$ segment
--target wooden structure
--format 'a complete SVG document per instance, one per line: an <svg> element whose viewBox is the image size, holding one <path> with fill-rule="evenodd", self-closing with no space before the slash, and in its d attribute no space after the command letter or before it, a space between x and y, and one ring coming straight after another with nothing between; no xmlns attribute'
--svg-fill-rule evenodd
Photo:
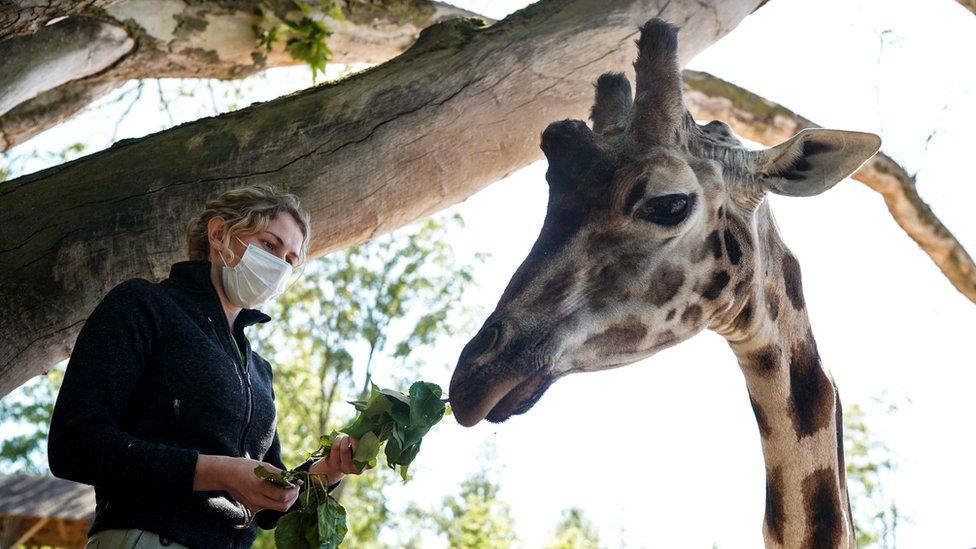
<svg viewBox="0 0 976 549"><path fill-rule="evenodd" d="M94 489L89 486L49 476L17 475L0 475L0 549L19 546L83 547L87 540L87 532L94 516L95 504Z"/></svg>

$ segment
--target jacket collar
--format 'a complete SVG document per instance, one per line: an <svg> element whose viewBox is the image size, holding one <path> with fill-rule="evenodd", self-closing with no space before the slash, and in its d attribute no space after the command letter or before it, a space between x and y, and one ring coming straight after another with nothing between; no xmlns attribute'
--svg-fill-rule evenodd
<svg viewBox="0 0 976 549"><path fill-rule="evenodd" d="M180 287L190 292L204 294L209 294L217 309L221 309L219 297L210 277L211 269L211 262L206 260L189 260L172 264L168 280ZM259 310L255 309L242 308L234 324L244 327L257 323L262 323L270 321L271 317Z"/></svg>

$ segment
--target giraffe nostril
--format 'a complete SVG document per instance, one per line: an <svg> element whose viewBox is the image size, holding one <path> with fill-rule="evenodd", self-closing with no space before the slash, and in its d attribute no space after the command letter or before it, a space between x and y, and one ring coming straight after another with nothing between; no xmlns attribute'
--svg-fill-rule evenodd
<svg viewBox="0 0 976 549"><path fill-rule="evenodd" d="M494 348L500 338L501 332L500 328L498 324L492 324L484 329L471 341L467 356L474 357L481 356Z"/></svg>

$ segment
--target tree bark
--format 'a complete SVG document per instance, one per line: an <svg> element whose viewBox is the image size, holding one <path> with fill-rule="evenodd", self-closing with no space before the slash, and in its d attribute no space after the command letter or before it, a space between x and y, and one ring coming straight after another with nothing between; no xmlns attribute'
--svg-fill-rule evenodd
<svg viewBox="0 0 976 549"><path fill-rule="evenodd" d="M957 2L975 15L976 15L976 0L957 0Z"/></svg>
<svg viewBox="0 0 976 549"><path fill-rule="evenodd" d="M70 18L56 25L45 27L33 35L14 38L0 45L0 117L21 103L68 82L84 78L103 71L130 51L135 44L122 27L87 18Z"/></svg>
<svg viewBox="0 0 976 549"><path fill-rule="evenodd" d="M140 139L123 141L108 150L0 185L0 309L5 313L0 333L0 396L67 356L78 330L97 301L113 286L133 276L157 280L167 275L170 264L184 258L184 226L210 196L248 183L273 183L299 195L314 220L310 253L313 258L396 228L458 202L541 156L538 141L541 130L556 118L586 118L597 75L609 70L630 72L639 24L657 15L683 26L680 57L686 61L730 31L758 4L758 0L547 0L533 5L488 28L472 19L453 20L426 29L413 47L395 59L337 83L321 86L218 117L204 119Z"/></svg>
<svg viewBox="0 0 976 549"><path fill-rule="evenodd" d="M265 17L295 20L300 16L289 1L239 0L232 2L186 2L182 0L124 0L113 2L89 2L87 10L71 9L75 16L42 28L36 34L0 41L0 151L4 151L61 122L97 98L130 79L168 77L240 78L270 67L301 63L285 51L282 40L269 52L260 49L254 27L263 21L256 11L257 6L270 6ZM345 63L357 62L380 63L402 52L415 40L420 30L434 23L456 17L475 14L432 0L387 0L379 4L358 0L344 2L344 21L338 21L319 11L312 11L312 17L325 23L333 33L327 40L334 62ZM101 41L87 40L78 29L85 29L90 37L102 37ZM56 8L47 4L42 21ZM91 63L91 56L99 56L101 64ZM21 7L19 11L34 14L31 8ZM124 46L104 43L124 40ZM318 10L318 1L308 3Z"/></svg>
<svg viewBox="0 0 976 549"><path fill-rule="evenodd" d="M63 17L82 15L109 5L119 0L0 0L0 41L19 36L30 35L54 21Z"/></svg>
<svg viewBox="0 0 976 549"><path fill-rule="evenodd" d="M902 166L880 151L851 177L881 194L894 220L929 256L958 291L976 304L976 264L959 242L918 194L914 178ZM685 70L684 77L686 102L694 117L704 120L718 119L729 123L735 132L748 139L770 146L780 143L801 130L820 126L784 107L707 73Z"/></svg>

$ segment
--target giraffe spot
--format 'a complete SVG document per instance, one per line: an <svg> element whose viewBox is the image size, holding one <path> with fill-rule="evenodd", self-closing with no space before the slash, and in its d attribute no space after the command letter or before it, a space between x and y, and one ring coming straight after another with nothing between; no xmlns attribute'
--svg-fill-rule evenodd
<svg viewBox="0 0 976 549"><path fill-rule="evenodd" d="M692 260L695 262L700 262L706 258L710 254L716 259L722 258L721 239L717 230L710 233L706 239L695 251L692 255Z"/></svg>
<svg viewBox="0 0 976 549"><path fill-rule="evenodd" d="M599 333L589 337L584 341L584 346L593 346L602 350L604 355L635 351L643 340L647 333L647 327L635 316L631 316L621 323L614 325Z"/></svg>
<svg viewBox="0 0 976 549"><path fill-rule="evenodd" d="M785 289L788 297L795 311L804 309L804 299L802 291L800 268L796 258L791 254L788 251L783 258L782 265Z"/></svg>
<svg viewBox="0 0 976 549"><path fill-rule="evenodd" d="M682 314L681 318L682 322L689 323L693 324L698 322L702 315L702 308L696 304L692 304L685 309Z"/></svg>
<svg viewBox="0 0 976 549"><path fill-rule="evenodd" d="M588 238L587 247L588 255L595 255L600 254L618 247L623 244L626 240L623 235L612 231L601 231L593 234Z"/></svg>
<svg viewBox="0 0 976 549"><path fill-rule="evenodd" d="M765 523L770 536L782 546L784 537L783 529L784 523L783 481L781 467L774 467L767 470L766 483L766 494Z"/></svg>
<svg viewBox="0 0 976 549"><path fill-rule="evenodd" d="M715 272L707 285L702 289L701 294L704 298L711 300L716 298L721 294L723 289L727 286L730 280L729 274L725 270Z"/></svg>
<svg viewBox="0 0 976 549"><path fill-rule="evenodd" d="M745 293L749 286L751 282L751 277L748 279L739 281L733 290L733 295L738 298L741 298Z"/></svg>
<svg viewBox="0 0 976 549"><path fill-rule="evenodd" d="M779 309L779 296L772 291L774 290L767 290L766 297L766 308L771 320L775 321L778 317Z"/></svg>
<svg viewBox="0 0 976 549"><path fill-rule="evenodd" d="M841 496L846 503L845 507L849 525L853 528L854 523L851 506L847 496L846 469L844 451L843 422L843 412L838 390L835 385L835 413L836 439L838 459L838 471L842 472L840 476Z"/></svg>
<svg viewBox="0 0 976 549"><path fill-rule="evenodd" d="M541 286L540 293L532 303L532 308L539 308L547 310L556 310L569 296L575 283L576 277L576 273L574 268L570 267L559 272L545 283Z"/></svg>
<svg viewBox="0 0 976 549"><path fill-rule="evenodd" d="M725 229L723 232L723 237L729 258L732 264L737 265L741 259L742 251L738 242L729 230Z"/></svg>
<svg viewBox="0 0 976 549"><path fill-rule="evenodd" d="M843 520L840 509L840 501L836 480L837 474L829 468L823 468L817 470L805 478L802 483L803 503L806 516L805 524L806 528L803 545L804 549L817 549L827 547L838 547L843 537Z"/></svg>
<svg viewBox="0 0 976 549"><path fill-rule="evenodd" d="M659 335L654 344L655 347L660 347L668 345L675 342L677 338L672 330L667 330Z"/></svg>
<svg viewBox="0 0 976 549"><path fill-rule="evenodd" d="M665 265L660 271L657 276L652 281L645 296L648 301L657 306L661 306L668 302L675 296L685 280L685 273L676 267Z"/></svg>
<svg viewBox="0 0 976 549"><path fill-rule="evenodd" d="M672 309L667 313L665 321L672 321L676 314L676 309Z"/></svg>
<svg viewBox="0 0 976 549"><path fill-rule="evenodd" d="M770 375L777 370L779 359L779 351L777 347L772 344L768 344L753 351L746 353L745 358L745 364L751 371L764 376Z"/></svg>
<svg viewBox="0 0 976 549"><path fill-rule="evenodd" d="M772 432L765 414L759 403L755 401L750 393L749 397L751 406L755 415L760 433L763 438L767 438Z"/></svg>
<svg viewBox="0 0 976 549"><path fill-rule="evenodd" d="M812 334L808 333L807 338L794 346L791 351L790 364L790 396L793 414L793 423L799 439L811 435L828 426L834 414L834 388L821 366L819 355Z"/></svg>
<svg viewBox="0 0 976 549"><path fill-rule="evenodd" d="M835 385L835 415L836 437L837 447L838 471L846 471L845 463L843 429L843 415L841 401L839 396L839 392ZM846 474L840 476L840 482L842 490L846 490Z"/></svg>
<svg viewBox="0 0 976 549"><path fill-rule="evenodd" d="M595 273L591 272L592 298L596 301L618 301L622 298L629 296L630 281L641 273L647 256L640 253L628 253L614 258L601 266Z"/></svg>

